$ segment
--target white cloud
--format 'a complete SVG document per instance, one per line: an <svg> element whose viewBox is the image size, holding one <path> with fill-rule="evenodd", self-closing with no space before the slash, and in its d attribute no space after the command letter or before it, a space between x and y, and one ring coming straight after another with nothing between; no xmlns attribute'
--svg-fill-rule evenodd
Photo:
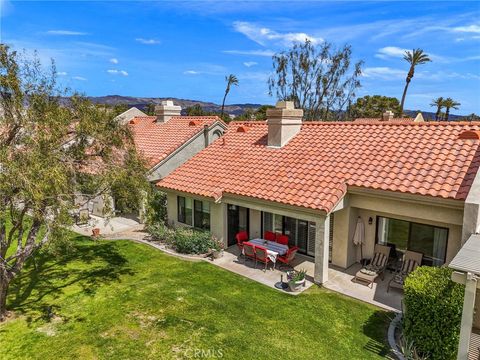
<svg viewBox="0 0 480 360"><path fill-rule="evenodd" d="M154 39L136 38L135 40L140 43L147 45L153 45L160 44L160 41L155 39Z"/></svg>
<svg viewBox="0 0 480 360"><path fill-rule="evenodd" d="M265 45L269 42L273 42L288 46L295 42L303 42L307 39L314 43L322 42L324 40L319 37L315 37L302 32L296 32L280 33L265 27L261 27L248 22L236 21L233 25L234 30L242 34L261 45Z"/></svg>
<svg viewBox="0 0 480 360"><path fill-rule="evenodd" d="M183 74L188 75L195 75L200 74L200 72L193 70L187 70L183 72Z"/></svg>
<svg viewBox="0 0 480 360"><path fill-rule="evenodd" d="M224 50L223 53L237 55L242 55L259 56L270 57L274 55L274 51L268 50Z"/></svg>
<svg viewBox="0 0 480 360"><path fill-rule="evenodd" d="M56 35L73 36L80 36L87 35L87 33L85 32L74 31L68 30L50 30L46 32L46 34L51 35Z"/></svg>
<svg viewBox="0 0 480 360"><path fill-rule="evenodd" d="M117 58L112 58L108 61L113 64L118 64L119 62Z"/></svg>
<svg viewBox="0 0 480 360"><path fill-rule="evenodd" d="M111 69L107 70L107 73L111 74L116 75L128 76L128 72L123 70L122 70Z"/></svg>
<svg viewBox="0 0 480 360"><path fill-rule="evenodd" d="M251 67L256 65L259 63L252 61L248 61L250 62L244 62L243 65L247 67Z"/></svg>
<svg viewBox="0 0 480 360"><path fill-rule="evenodd" d="M62 76L66 76L67 74L67 72L62 72L64 71L60 72L57 72L57 75Z"/></svg>
<svg viewBox="0 0 480 360"><path fill-rule="evenodd" d="M362 70L362 76L369 78L376 78L385 80L389 80L402 78L406 76L406 72L404 70L389 68L391 67L368 67Z"/></svg>
<svg viewBox="0 0 480 360"><path fill-rule="evenodd" d="M451 30L454 32L467 33L473 33L480 34L480 25L476 25L474 24L472 25L455 27Z"/></svg>
<svg viewBox="0 0 480 360"><path fill-rule="evenodd" d="M73 76L72 79L82 81L86 81L87 79L83 77L79 76Z"/></svg>
<svg viewBox="0 0 480 360"><path fill-rule="evenodd" d="M375 54L375 57L384 59L388 57L392 57L403 58L403 57L408 49L405 49L393 46L388 46L382 48L377 51L377 54Z"/></svg>

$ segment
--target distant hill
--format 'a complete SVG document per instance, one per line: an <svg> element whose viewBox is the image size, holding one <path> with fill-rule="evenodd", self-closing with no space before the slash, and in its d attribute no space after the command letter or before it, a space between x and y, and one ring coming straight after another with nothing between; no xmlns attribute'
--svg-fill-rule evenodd
<svg viewBox="0 0 480 360"><path fill-rule="evenodd" d="M183 109L199 104L205 111L212 112L220 112L222 106L211 102L207 102L196 100L173 98L157 98L135 97L112 95L106 95L108 96L92 97L88 97L92 102L97 103L110 105L125 104L139 108L141 110L145 110L148 104L154 103L155 104L159 104L164 100L173 100L176 105L180 105ZM245 104L235 104L225 105L225 112L229 114L238 115L244 113L246 109L258 109L263 104L253 104L247 103Z"/></svg>
<svg viewBox="0 0 480 360"><path fill-rule="evenodd" d="M163 97L162 98L135 97L115 95L106 95L108 96L92 97L88 97L92 102L97 103L110 105L125 104L129 106L134 106L144 111L149 103L159 104L164 100L173 100L175 104L180 105L183 109L199 104L205 111L212 112L221 112L221 106L212 102L207 102L196 100ZM244 103L246 104L235 104L225 105L225 112L237 116L243 114L246 109L250 109L255 110L263 104ZM435 112L422 111L422 114L425 120L435 120ZM452 120L462 120L465 116L450 114L449 119ZM419 111L405 110L405 114L414 118Z"/></svg>

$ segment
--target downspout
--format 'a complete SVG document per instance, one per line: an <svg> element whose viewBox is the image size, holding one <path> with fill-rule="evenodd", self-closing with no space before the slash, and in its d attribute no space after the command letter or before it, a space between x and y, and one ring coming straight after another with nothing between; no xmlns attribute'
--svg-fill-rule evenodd
<svg viewBox="0 0 480 360"><path fill-rule="evenodd" d="M465 279L465 291L462 315L460 333L459 345L457 357L457 360L468 360L469 348L473 322L475 300L477 284L478 277L470 272L467 272Z"/></svg>

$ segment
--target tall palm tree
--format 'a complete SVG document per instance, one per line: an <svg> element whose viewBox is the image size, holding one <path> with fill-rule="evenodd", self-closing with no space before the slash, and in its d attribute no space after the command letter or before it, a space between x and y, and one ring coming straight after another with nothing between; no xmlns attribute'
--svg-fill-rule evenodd
<svg viewBox="0 0 480 360"><path fill-rule="evenodd" d="M445 99L443 105L446 109L445 116L445 121L448 121L450 109L458 109L461 104L450 98L446 98L448 99Z"/></svg>
<svg viewBox="0 0 480 360"><path fill-rule="evenodd" d="M231 75L225 77L225 81L227 82L227 86L226 87L224 96L222 104L221 112L221 116L222 118L224 114L224 110L225 102L227 96L230 91L232 85L238 86L238 80L236 76L232 74L229 74Z"/></svg>
<svg viewBox="0 0 480 360"><path fill-rule="evenodd" d="M410 68L408 74L406 78L406 82L402 97L400 108L401 116L403 115L404 104L408 87L410 82L414 75L415 66L423 64L431 61L427 54L421 49L418 48L411 51L405 51L404 59L410 64Z"/></svg>
<svg viewBox="0 0 480 360"><path fill-rule="evenodd" d="M435 107L437 107L437 110L435 116L435 120L439 120L442 108L444 107L444 101L443 97L439 97L437 98L432 100L432 102L430 105L430 106Z"/></svg>

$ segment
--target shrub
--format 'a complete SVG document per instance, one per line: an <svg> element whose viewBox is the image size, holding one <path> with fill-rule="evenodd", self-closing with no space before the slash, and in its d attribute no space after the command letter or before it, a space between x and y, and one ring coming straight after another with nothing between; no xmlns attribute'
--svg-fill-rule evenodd
<svg viewBox="0 0 480 360"><path fill-rule="evenodd" d="M404 298L405 310L403 326L405 336L413 342L416 349L419 353L433 360L446 360L455 359L458 345L463 303L463 286L452 281L451 278L452 270L448 268L430 267L419 267L405 280L404 289Z"/></svg>
<svg viewBox="0 0 480 360"><path fill-rule="evenodd" d="M146 210L146 219L145 221L148 227L149 226L157 224L162 223L162 224L167 222L167 214L166 195L164 192L154 189L153 189L148 196L148 200Z"/></svg>
<svg viewBox="0 0 480 360"><path fill-rule="evenodd" d="M176 250L180 253L189 254L200 254L207 253L211 249L217 248L210 233L210 232L191 229L189 228L177 228L175 231L174 242L174 246Z"/></svg>
<svg viewBox="0 0 480 360"><path fill-rule="evenodd" d="M167 227L163 222L155 222L157 223L149 224L147 226L147 231L151 236L154 240L156 240L164 242L168 244L173 244L175 237L175 229Z"/></svg>

